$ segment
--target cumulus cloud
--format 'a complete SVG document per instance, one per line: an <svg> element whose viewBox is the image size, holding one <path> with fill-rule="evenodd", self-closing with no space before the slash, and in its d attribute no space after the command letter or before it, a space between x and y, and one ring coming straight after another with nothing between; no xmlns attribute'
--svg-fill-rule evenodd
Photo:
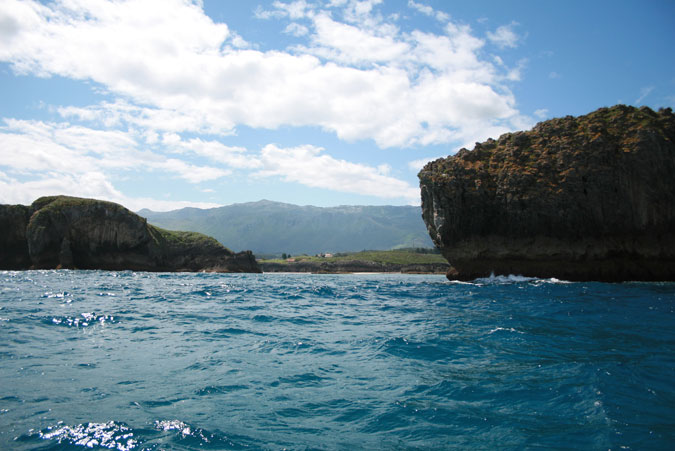
<svg viewBox="0 0 675 451"><path fill-rule="evenodd" d="M419 190L405 182L388 175L390 168L386 165L375 167L340 160L324 153L324 149L309 145L287 148L282 148L270 143L261 150L262 169L255 174L259 177L279 177L288 182L296 182L310 187L327 189L342 192L355 193L383 198L394 198L403 197L413 204L419 203Z"/></svg>
<svg viewBox="0 0 675 451"><path fill-rule="evenodd" d="M519 113L509 84L520 79L520 65L514 70L483 54L486 41L506 49L519 43L514 23L499 28L482 40L468 26L452 22L449 16L419 1L409 0L408 6L443 23L442 31L434 33L398 28L398 19L379 13L382 0L274 1L269 10L257 8L256 18L282 21L282 29L298 38L292 48L258 51L225 23L216 23L204 13L201 2L189 0L57 0L45 3L34 0L4 0L0 15L0 61L8 63L16 74L50 77L54 75L92 82L111 99L89 106L60 106L56 110L65 122L20 121L9 118L0 129L0 168L5 185L12 181L32 194L51 187L69 193L90 178L91 195L118 201L133 202L114 189L112 173L121 177L140 167L193 183L224 178L234 173L255 174L324 189L418 202L417 188L391 175L388 165L366 165L335 158L314 143L292 147L265 146L255 151L221 142L226 137L235 138L238 128L316 127L345 141L371 140L381 148L417 146L448 143L465 145L530 125L527 118ZM145 198L153 208L170 204Z"/></svg>
<svg viewBox="0 0 675 451"><path fill-rule="evenodd" d="M225 135L235 133L237 125L271 129L283 126L318 126L346 140L373 139L380 147L403 146L446 141L463 134L477 121L510 129L519 115L514 100L496 66L480 57L483 41L473 36L469 27L448 23L445 34L403 33L375 11L380 0L334 2L327 11L305 1L274 2L275 9L269 14L259 11L259 17L281 17L291 21L288 30L300 35L307 29L308 46L265 52L241 48L240 38L226 24L213 22L196 3L185 0L140 0L132 2L90 1L57 1L45 4L30 0L7 0L4 15L14 25L0 48L0 60L8 62L16 72L44 76L55 75L98 82L111 92L129 100L105 106L106 120L113 122L123 114L136 116L144 126ZM516 39L512 24L498 29L491 38L506 46L515 45ZM98 114L95 110L70 111L74 114ZM459 105L470 107L465 111L445 111ZM486 109L481 106L494 100L496 107ZM109 110L117 108L119 115L108 115ZM432 123L421 117L434 116ZM432 98L418 97L433 92Z"/></svg>
<svg viewBox="0 0 675 451"><path fill-rule="evenodd" d="M385 63L400 60L410 48L407 43L398 41L392 36L380 36L356 26L335 21L328 14L319 14L314 20L315 33L313 37L314 47L305 50L336 62L358 65L364 63Z"/></svg>

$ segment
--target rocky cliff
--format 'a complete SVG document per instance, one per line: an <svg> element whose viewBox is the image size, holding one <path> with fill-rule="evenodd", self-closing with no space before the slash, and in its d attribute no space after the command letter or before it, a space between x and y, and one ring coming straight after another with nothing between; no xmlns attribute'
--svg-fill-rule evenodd
<svg viewBox="0 0 675 451"><path fill-rule="evenodd" d="M428 163L419 174L422 199L423 218L433 241L452 265L447 277L454 279L471 279L495 273L579 280L619 281L630 280L675 280L675 117L669 108L655 112L646 107L638 108L620 105L610 108L603 108L584 116L559 118L540 123L529 131L506 134L476 145L472 152L462 148L456 155Z"/></svg>
<svg viewBox="0 0 675 451"><path fill-rule="evenodd" d="M39 198L29 207L0 205L0 269L40 269L63 268L162 271L260 272L254 256L249 252L234 253L210 237L195 232L171 232L151 225L143 218L116 204L97 200L60 196Z"/></svg>
<svg viewBox="0 0 675 451"><path fill-rule="evenodd" d="M11 269L26 268L30 267L31 263L26 236L26 230L30 217L30 207L19 205L0 205L0 270Z"/></svg>

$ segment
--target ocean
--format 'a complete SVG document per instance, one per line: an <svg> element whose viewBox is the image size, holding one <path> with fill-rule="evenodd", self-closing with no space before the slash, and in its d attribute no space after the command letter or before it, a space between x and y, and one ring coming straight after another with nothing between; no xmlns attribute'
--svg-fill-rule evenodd
<svg viewBox="0 0 675 451"><path fill-rule="evenodd" d="M675 442L675 283L577 283L516 277L493 277L468 283L450 282L442 276L385 274L351 275L160 273L50 270L0 273L0 450L41 450L115 449L119 450L268 449L273 450L416 449L672 449Z"/></svg>

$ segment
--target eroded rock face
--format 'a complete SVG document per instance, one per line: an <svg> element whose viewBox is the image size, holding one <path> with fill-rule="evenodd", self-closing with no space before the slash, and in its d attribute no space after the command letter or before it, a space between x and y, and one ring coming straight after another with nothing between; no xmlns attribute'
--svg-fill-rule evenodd
<svg viewBox="0 0 675 451"><path fill-rule="evenodd" d="M30 268L31 264L26 237L26 230L28 222L30 218L30 207L19 205L0 205L0 269L4 270L13 269L25 269Z"/></svg>
<svg viewBox="0 0 675 451"><path fill-rule="evenodd" d="M107 202L61 197L39 199L31 205L34 212L27 227L28 249L34 268L76 267L80 268L117 269L127 264L150 266L153 262L148 244L151 240L146 221L117 204Z"/></svg>
<svg viewBox="0 0 675 451"><path fill-rule="evenodd" d="M645 107L639 109L620 105L610 108L603 108L585 116L560 118L540 123L530 131L503 135L499 139L478 143L472 151L463 149L454 156L428 163L419 174L422 198L423 217L432 239L453 267L447 275L452 279L471 279L497 273L579 280L621 281L626 280L675 280L675 117L670 109L655 112Z"/></svg>
<svg viewBox="0 0 675 451"><path fill-rule="evenodd" d="M251 252L234 253L212 238L194 232L171 232L149 225L145 219L116 204L102 201L61 196L39 198L30 207L16 206L0 206L0 231L7 229L12 247L3 247L7 255L0 254L5 269L52 268L105 269L116 270L252 272L261 272Z"/></svg>

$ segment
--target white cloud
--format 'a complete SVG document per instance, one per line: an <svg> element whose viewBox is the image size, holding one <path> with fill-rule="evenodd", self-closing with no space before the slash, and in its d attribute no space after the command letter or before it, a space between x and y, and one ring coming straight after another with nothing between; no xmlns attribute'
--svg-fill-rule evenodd
<svg viewBox="0 0 675 451"><path fill-rule="evenodd" d="M289 3L285 3L280 1L275 1L274 4L275 7L285 12L287 16L291 19L299 19L305 17L309 8L308 3L304 0L296 0Z"/></svg>
<svg viewBox="0 0 675 451"><path fill-rule="evenodd" d="M413 204L419 203L419 190L406 182L387 175L391 168L386 165L375 168L367 165L353 163L342 160L336 159L324 153L322 148L309 145L289 148L282 148L270 143L261 150L262 169L255 174L260 177L280 177L287 182L296 182L311 187L328 189L336 191L368 195L383 198L402 198Z"/></svg>
<svg viewBox="0 0 675 451"><path fill-rule="evenodd" d="M103 173L97 172L86 172L81 174L48 174L36 180L20 181L0 172L0 203L22 204L26 205L43 196L61 194L82 197L92 197L107 200L118 201L125 197L111 185Z"/></svg>
<svg viewBox="0 0 675 451"><path fill-rule="evenodd" d="M548 116L549 110L547 109L539 109L534 112L534 114L535 116L540 119L544 119Z"/></svg>
<svg viewBox="0 0 675 451"><path fill-rule="evenodd" d="M419 172L428 162L436 160L443 157L439 156L438 157L424 158L411 161L408 163L408 167L412 170L416 172Z"/></svg>
<svg viewBox="0 0 675 451"><path fill-rule="evenodd" d="M520 81L522 72L528 64L528 60L524 58L519 60L516 67L509 69L507 73L506 78L511 81Z"/></svg>
<svg viewBox="0 0 675 451"><path fill-rule="evenodd" d="M651 92L656 88L653 86L649 86L641 88L640 92L640 96L634 101L634 104L638 105L639 104L648 96L652 93Z"/></svg>
<svg viewBox="0 0 675 451"><path fill-rule="evenodd" d="M262 7L262 5L258 5L253 15L258 19L264 20L268 20L274 18L283 18L287 14L283 11L277 10L267 10Z"/></svg>
<svg viewBox="0 0 675 451"><path fill-rule="evenodd" d="M286 181L343 192L367 195L390 199L395 198L415 203L418 196L418 189L390 175L392 169L387 163L374 167L336 159L324 153L322 149L309 145L290 148L281 148L270 143L259 152L253 153L243 147L227 146L219 142L195 138L185 140L176 133L164 133L157 141L157 145L145 150L145 135L132 131L104 131L63 123L6 119L6 125L0 128L0 170L0 188L5 187L0 202L11 203L29 203L36 198L45 195L64 194L105 199L136 208L168 209L197 204L128 197L115 188L112 179L126 178L139 169L181 179L194 184L215 180L230 175L233 169L254 170L257 177L277 176ZM214 165L197 165L192 162L193 157L209 159Z"/></svg>
<svg viewBox="0 0 675 451"><path fill-rule="evenodd" d="M5 125L0 128L0 167L4 172L0 173L0 203L28 203L42 195L64 194L105 199L133 206L159 208L198 205L191 202L156 201L150 198L134 199L125 196L113 186L111 178L122 178L140 169L163 174L195 184L228 176L232 170L218 166L202 166L177 158L168 158L157 149L149 150L145 148L144 135L135 131L101 130L65 123L5 119ZM167 133L164 137L170 151L179 152L188 151L231 167L251 167L253 163L243 156L244 150L240 148L229 148L219 143L196 139L185 142L177 135Z"/></svg>
<svg viewBox="0 0 675 451"><path fill-rule="evenodd" d="M423 3L418 3L413 0L408 0L408 6L416 10L425 15L436 18L439 21L444 22L449 20L450 16L442 11L438 11L434 10L431 6L422 4Z"/></svg>
<svg viewBox="0 0 675 451"><path fill-rule="evenodd" d="M206 141L199 138L194 138L187 141L179 141L174 143L174 150L180 152L189 152L209 159L214 162L225 164L229 167L241 169L246 168L257 168L261 166L259 158L250 154L245 148L234 146L227 146L217 141Z"/></svg>
<svg viewBox="0 0 675 451"><path fill-rule="evenodd" d="M218 168L201 166L196 166L174 158L170 158L156 165L156 167L176 174L180 177L191 183L198 183L217 179L225 176L231 174L231 171Z"/></svg>
<svg viewBox="0 0 675 451"><path fill-rule="evenodd" d="M294 36L299 37L307 35L309 33L309 29L306 26L293 22L286 27L284 31L285 33L290 34Z"/></svg>
<svg viewBox="0 0 675 451"><path fill-rule="evenodd" d="M34 173L44 171L73 174L111 170L131 170L140 168L165 171L193 183L205 180L212 180L228 175L231 171L213 167L201 167L174 159L169 159L158 153L143 149L140 145L141 136L134 132L96 130L66 123L60 123L5 119L6 126L0 128L0 166L9 168L20 173ZM185 147L199 153L200 149L211 147L211 157L221 156L221 162L228 161L226 153L234 151L223 146L218 156L217 145L199 140L191 143L183 143L177 134L166 134L162 142L169 147Z"/></svg>
<svg viewBox="0 0 675 451"><path fill-rule="evenodd" d="M499 27L493 32L488 32L487 36L490 41L502 49L507 48L515 48L521 38L515 33L514 29L519 23L513 22L508 25L503 25Z"/></svg>
<svg viewBox="0 0 675 451"><path fill-rule="evenodd" d="M220 206L220 204L201 202L177 201L159 200L146 197L133 198L126 196L116 189L113 186L104 174L99 172L89 172L75 175L65 174L46 174L35 180L21 181L0 172L0 204L19 204L28 205L40 197L53 195L57 194L100 199L118 203L133 211L137 211L143 208L147 208L157 211L168 211L186 207L207 208L212 208Z"/></svg>
<svg viewBox="0 0 675 451"><path fill-rule="evenodd" d="M391 36L378 36L355 26L334 21L326 14L320 14L313 20L316 33L313 37L315 48L307 50L326 58L348 64L377 63L399 60L410 50L408 44L397 41Z"/></svg>
<svg viewBox="0 0 675 451"><path fill-rule="evenodd" d="M63 114L86 120L97 118L112 128L121 124L161 132L189 132L231 135L238 125L271 129L283 126L318 126L346 140L373 139L380 147L401 146L446 142L472 134L481 122L484 128L512 129L520 119L513 96L502 82L518 79L516 72L501 74L502 68L481 58L482 40L475 37L470 28L448 22L445 34L403 33L376 11L380 0L331 2L330 14L305 1L274 2L275 10L269 13L259 10L259 17L282 17L296 23L287 30L302 34L306 27L309 45L288 50L262 51L241 48L246 43L225 24L212 22L197 3L186 0L142 0L127 2L62 0L44 4L29 0L6 0L3 13L9 23L0 51L0 60L8 62L17 73L61 76L100 83L110 93L126 100L84 108L63 108ZM487 37L503 47L514 46L518 40L510 25L499 28Z"/></svg>
<svg viewBox="0 0 675 451"><path fill-rule="evenodd" d="M412 0L408 0L408 6L426 15L431 16L432 16L434 11L432 7L427 5L424 5L420 3L418 3Z"/></svg>
<svg viewBox="0 0 675 451"><path fill-rule="evenodd" d="M157 132L171 132L178 133L182 132L201 133L224 135L230 135L234 133L234 124L227 119L217 116L210 116L204 111L182 111L170 108L156 108L134 105L119 99L114 102L101 102L100 104L83 107L66 106L57 108L58 113L64 118L96 123L106 127L136 127Z"/></svg>

